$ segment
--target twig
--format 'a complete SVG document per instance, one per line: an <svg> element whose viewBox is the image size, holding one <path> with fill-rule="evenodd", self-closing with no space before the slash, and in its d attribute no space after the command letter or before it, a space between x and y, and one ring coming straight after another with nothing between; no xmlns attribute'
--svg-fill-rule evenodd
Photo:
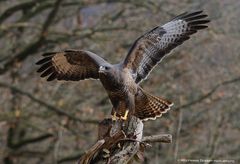
<svg viewBox="0 0 240 164"><path fill-rule="evenodd" d="M35 1L29 1L31 2L27 2L19 4L10 8L9 8L3 12L3 13L0 17L0 24L9 17L16 12L20 10L23 10L31 8L37 4L37 2Z"/></svg>
<svg viewBox="0 0 240 164"><path fill-rule="evenodd" d="M21 61L28 57L31 53L32 54L38 50L43 44L46 38L49 26L50 26L58 11L61 4L62 0L57 0L52 11L51 11L46 19L46 20L43 25L42 28L39 38L34 42L26 47L26 48L21 51L16 55L8 60L0 70L0 74L2 74L4 73L16 63Z"/></svg>
<svg viewBox="0 0 240 164"><path fill-rule="evenodd" d="M35 150L21 150L21 149L18 151L11 151L9 155L8 153L8 156L4 157L7 159L11 159L13 157L19 157L17 156L31 158L39 157L43 157L47 155L50 155L48 154L52 151L53 147L53 143L55 142L51 143L50 144L47 149L43 151Z"/></svg>
<svg viewBox="0 0 240 164"><path fill-rule="evenodd" d="M210 142L209 148L210 146L209 150L208 159L212 159L214 156L217 146L217 144L218 144L221 131L223 130L222 127L225 123L225 117L226 117L224 112L220 112L217 119L217 123L215 124L217 124L213 130L212 131L211 144ZM206 164L208 163L209 164L213 162L206 162Z"/></svg>
<svg viewBox="0 0 240 164"><path fill-rule="evenodd" d="M67 156L62 158L57 161L58 164L65 163L66 162L75 161L79 159L84 153L85 152L81 151L80 152Z"/></svg>
<svg viewBox="0 0 240 164"><path fill-rule="evenodd" d="M70 114L50 104L46 103L46 102L35 97L31 94L27 92L23 91L18 88L14 86L11 86L11 85L0 82L0 87L2 87L10 89L31 99L32 100L45 107L48 109L53 111L59 115L62 115L68 117L69 119L83 123L97 124L100 121L96 120L82 119L81 119Z"/></svg>
<svg viewBox="0 0 240 164"><path fill-rule="evenodd" d="M176 139L174 155L175 159L177 159L178 147L178 140L182 124L182 113L181 109L186 108L201 102L212 95L219 87L230 84L240 81L240 77L235 77L237 78L232 78L234 79L224 81L218 84L209 91L208 93L201 96L197 99L195 100L180 106L174 109L178 111L179 111L178 127L177 130ZM212 154L211 152L210 154Z"/></svg>
<svg viewBox="0 0 240 164"><path fill-rule="evenodd" d="M41 27L37 24L35 24L27 22L20 22L18 23L4 24L0 25L0 30L4 31L5 32L7 30L14 28L24 27L35 28L39 28Z"/></svg>
<svg viewBox="0 0 240 164"><path fill-rule="evenodd" d="M182 125L182 110L179 110L178 124L176 138L175 143L174 156L175 162L177 159L178 153L179 141L180 133Z"/></svg>
<svg viewBox="0 0 240 164"><path fill-rule="evenodd" d="M114 163L118 164L127 163L132 161L136 159L143 161L143 154L145 147L149 145L148 143L162 142L163 143L172 143L172 136L169 134L163 134L148 136L142 138L143 129L143 125L142 121L134 116L131 116L130 120L125 121L121 120L113 121L110 119L105 119L99 123L98 141L92 148L88 150L86 154L83 155L79 161L79 163L83 164L98 163L110 163L108 164Z"/></svg>
<svg viewBox="0 0 240 164"><path fill-rule="evenodd" d="M158 134L160 135L155 135L147 136L143 137L142 142L155 143L155 142L166 143L171 143L172 141L172 135L168 134Z"/></svg>
<svg viewBox="0 0 240 164"><path fill-rule="evenodd" d="M79 163L83 164L96 163L127 163L132 160L135 155L139 152L139 142L134 142L137 141L141 141L142 137L143 125L142 121L134 116L131 116L128 121L121 120L113 121L110 119L106 119L99 123L99 129L101 133L99 135L99 141L80 159ZM127 141L135 141L133 142L124 142L127 136L128 136Z"/></svg>
<svg viewBox="0 0 240 164"><path fill-rule="evenodd" d="M54 163L57 163L59 156L61 148L61 144L63 136L63 130L61 126L59 132L58 130L57 141L55 142L53 159Z"/></svg>
<svg viewBox="0 0 240 164"><path fill-rule="evenodd" d="M78 162L78 164L88 164L92 159L95 154L95 152L96 154L98 150L104 145L105 141L104 139L97 141L97 143L93 144L95 145L91 147L81 158Z"/></svg>
<svg viewBox="0 0 240 164"><path fill-rule="evenodd" d="M203 95L198 98L197 99L185 104L178 107L173 110L179 110L183 108L187 108L188 107L196 104L199 103L209 97L220 87L225 85L232 84L232 83L240 81L240 77L235 78L230 80L224 81L218 84L214 87L206 94Z"/></svg>
<svg viewBox="0 0 240 164"><path fill-rule="evenodd" d="M172 135L168 134L160 134L158 135L154 135L142 137L144 138L141 140L142 141L130 138L126 138L119 140L122 141L127 141L138 142L142 144L147 144L148 147L148 144L146 143L153 143L157 142L162 143L171 143L172 141ZM149 146L151 146L150 144Z"/></svg>
<svg viewBox="0 0 240 164"><path fill-rule="evenodd" d="M54 134L45 134L38 136L38 137L26 139L23 140L18 142L19 143L9 143L9 144L8 146L13 149L18 149L29 144L36 143L34 142L39 142L43 140L47 139L54 136L52 135Z"/></svg>
<svg viewBox="0 0 240 164"><path fill-rule="evenodd" d="M108 162L111 163L121 164L122 163L127 163L133 160L133 157L138 153L140 146L139 142L127 142L125 143L124 143L121 149L117 149L115 150L115 154L112 154ZM142 140L143 126L143 124L141 120L133 116L132 116L129 121L124 132L125 132L126 136L133 135L132 138L133 136L135 140ZM116 130L115 128L118 126L120 125L120 130L124 123L126 122L122 121L116 124L117 126L115 127L115 124L113 124L113 129Z"/></svg>

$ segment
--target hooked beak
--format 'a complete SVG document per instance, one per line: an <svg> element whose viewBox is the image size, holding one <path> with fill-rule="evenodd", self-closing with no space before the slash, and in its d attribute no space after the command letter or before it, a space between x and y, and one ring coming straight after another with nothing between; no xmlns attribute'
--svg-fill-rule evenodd
<svg viewBox="0 0 240 164"><path fill-rule="evenodd" d="M105 70L104 66L100 66L99 69L98 73L99 72L100 73L104 73L105 75Z"/></svg>

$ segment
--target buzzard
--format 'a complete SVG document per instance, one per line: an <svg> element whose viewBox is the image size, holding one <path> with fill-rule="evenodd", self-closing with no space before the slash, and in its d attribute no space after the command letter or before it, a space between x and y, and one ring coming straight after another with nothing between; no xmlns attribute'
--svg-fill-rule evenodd
<svg viewBox="0 0 240 164"><path fill-rule="evenodd" d="M142 120L155 119L168 111L173 104L173 103L161 97L153 96L142 89L139 85L143 80L145 80L151 71L170 51L190 38L190 36L199 30L207 28L206 24L210 21L206 19L207 15L200 11L181 14L162 26L158 26L139 37L133 44L124 60L117 64L111 64L109 63L99 56L89 51L79 50L67 50L60 52L51 52L43 54L43 59L39 60L36 64L41 65L37 72L40 72L42 78L48 76L47 81L51 81L55 79L60 80L66 80L77 81L90 78L95 79L99 79L107 92L113 106L111 115L113 120L120 119L126 120L130 115L134 115Z"/></svg>

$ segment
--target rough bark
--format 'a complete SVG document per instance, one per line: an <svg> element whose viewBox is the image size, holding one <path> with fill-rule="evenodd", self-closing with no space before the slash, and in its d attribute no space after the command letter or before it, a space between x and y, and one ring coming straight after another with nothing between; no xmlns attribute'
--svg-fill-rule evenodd
<svg viewBox="0 0 240 164"><path fill-rule="evenodd" d="M99 164L105 163L108 164L119 164L130 163L134 160L143 160L143 156L144 150L149 145L148 143L158 142L171 143L172 139L171 135L167 134L143 137L143 125L142 121L134 116L133 116L127 121L120 120L114 121L110 119L105 119L99 123L98 140L96 144L91 147L81 158L78 163L81 164L92 164L90 163Z"/></svg>

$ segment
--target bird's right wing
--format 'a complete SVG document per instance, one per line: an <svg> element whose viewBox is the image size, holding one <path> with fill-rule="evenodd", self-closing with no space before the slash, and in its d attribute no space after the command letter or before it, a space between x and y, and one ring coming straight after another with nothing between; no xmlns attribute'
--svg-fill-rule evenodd
<svg viewBox="0 0 240 164"><path fill-rule="evenodd" d="M130 69L132 76L136 83L140 83L143 80L147 78L147 76L157 63L158 63L172 50L185 41L189 39L191 35L197 32L198 30L206 28L209 21L210 20L206 19L207 15L201 13L203 12L201 11L190 13L184 13L176 17L172 20L162 26L158 26L140 37L136 40L131 48L128 53L123 63L123 67Z"/></svg>
<svg viewBox="0 0 240 164"><path fill-rule="evenodd" d="M45 77L48 76L47 81L51 81L55 79L60 80L70 80L75 81L82 80L90 78L97 79L99 78L99 74L98 71L100 66L103 65L110 65L109 63L104 60L104 59L93 53L88 51L76 50L64 50L66 51L58 52L52 52L43 54L44 58L40 60L35 64L40 65L41 65L39 69L36 71L41 73L41 77Z"/></svg>

